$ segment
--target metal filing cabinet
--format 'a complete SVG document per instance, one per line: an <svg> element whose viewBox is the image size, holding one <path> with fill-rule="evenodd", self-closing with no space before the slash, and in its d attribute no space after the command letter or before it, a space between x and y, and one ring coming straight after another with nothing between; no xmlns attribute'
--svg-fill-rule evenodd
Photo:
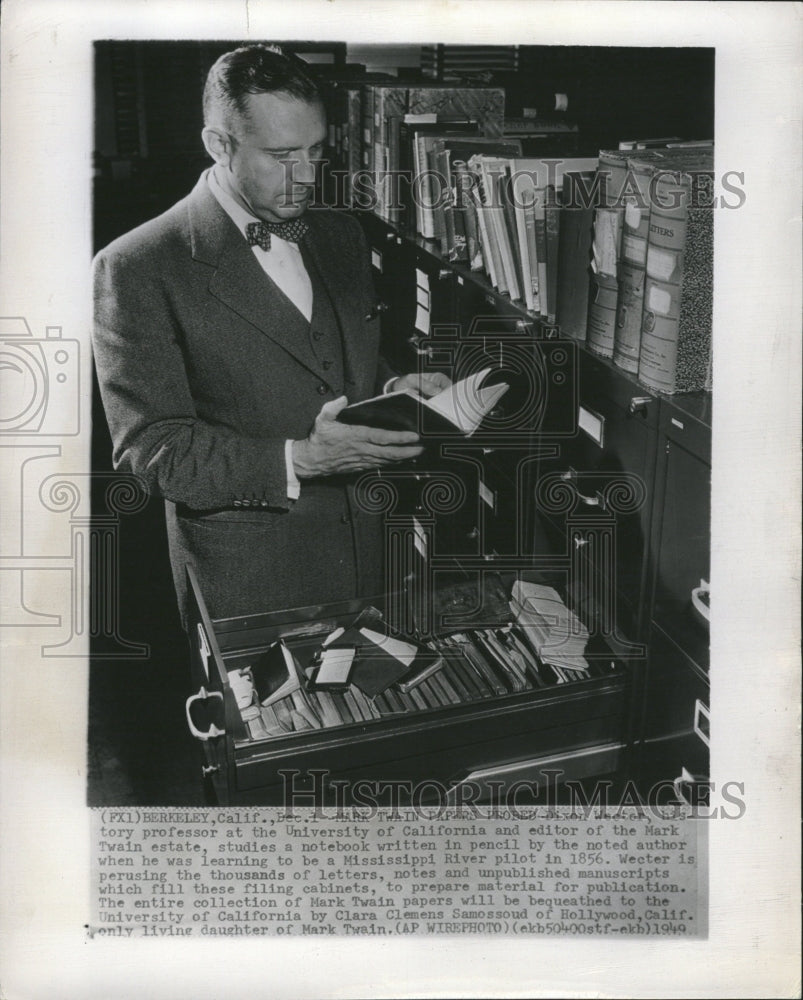
<svg viewBox="0 0 803 1000"><path fill-rule="evenodd" d="M677 794L694 805L705 802L708 790L710 728L709 647L711 435L711 396L706 393L694 393L661 400L650 559L651 594L649 646L643 701L641 781L644 788L659 781L671 782Z"/></svg>

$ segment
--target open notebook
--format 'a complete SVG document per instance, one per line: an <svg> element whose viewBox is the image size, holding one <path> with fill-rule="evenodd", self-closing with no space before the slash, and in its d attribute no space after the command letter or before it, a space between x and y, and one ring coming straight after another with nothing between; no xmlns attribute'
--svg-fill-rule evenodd
<svg viewBox="0 0 803 1000"><path fill-rule="evenodd" d="M387 393L346 407L338 414L338 419L346 423L390 430L411 430L426 436L461 433L466 436L472 435L485 417L509 388L505 382L482 387L482 383L491 372L491 368L486 368L452 385L433 397L425 398L408 389Z"/></svg>

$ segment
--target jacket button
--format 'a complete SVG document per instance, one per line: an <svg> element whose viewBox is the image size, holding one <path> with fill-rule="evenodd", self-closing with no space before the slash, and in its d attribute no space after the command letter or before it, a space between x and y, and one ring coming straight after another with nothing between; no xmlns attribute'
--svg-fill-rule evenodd
<svg viewBox="0 0 803 1000"><path fill-rule="evenodd" d="M242 505L242 501L238 500L235 500L233 503L234 507L241 507Z"/></svg>
<svg viewBox="0 0 803 1000"><path fill-rule="evenodd" d="M266 508L268 507L268 500L264 499L260 501L260 503L261 507Z"/></svg>
<svg viewBox="0 0 803 1000"><path fill-rule="evenodd" d="M324 334L320 331L313 331L312 335L314 340L319 341L323 338Z"/></svg>
<svg viewBox="0 0 803 1000"><path fill-rule="evenodd" d="M325 384L322 383L317 386L317 391L319 395L326 395L328 390Z"/></svg>
<svg viewBox="0 0 803 1000"><path fill-rule="evenodd" d="M332 362L327 360L328 361L323 361L322 366L324 370L330 370L332 366Z"/></svg>
<svg viewBox="0 0 803 1000"><path fill-rule="evenodd" d="M342 524L346 525L350 523L351 519L349 515L345 513L341 515L340 520Z"/></svg>

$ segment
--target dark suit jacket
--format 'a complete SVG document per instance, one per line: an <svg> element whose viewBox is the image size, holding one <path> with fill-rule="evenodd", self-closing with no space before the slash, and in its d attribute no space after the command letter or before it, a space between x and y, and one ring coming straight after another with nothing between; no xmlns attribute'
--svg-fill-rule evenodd
<svg viewBox="0 0 803 1000"><path fill-rule="evenodd" d="M185 564L193 562L214 618L379 592L381 585L381 524L356 508L352 481L344 476L303 482L299 501L287 500L284 440L306 437L323 403L337 395L307 342L285 332L292 305L264 273L240 232L210 192L204 174L191 194L162 215L113 242L96 257L94 350L99 383L114 444L114 467L140 475L153 494L165 497L171 560L182 617L185 612ZM347 395L352 402L373 395L391 373L380 361L375 302L367 250L359 223L339 212L310 208L305 217L311 226L306 244L330 296L342 330Z"/></svg>

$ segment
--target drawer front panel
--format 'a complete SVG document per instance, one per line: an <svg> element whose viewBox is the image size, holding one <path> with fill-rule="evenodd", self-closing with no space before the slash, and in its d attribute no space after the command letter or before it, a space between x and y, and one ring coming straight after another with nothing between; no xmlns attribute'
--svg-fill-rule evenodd
<svg viewBox="0 0 803 1000"><path fill-rule="evenodd" d="M661 459L660 492L656 514L656 559L654 604L652 617L683 649L701 669L708 670L709 654L708 606L710 575L710 466L706 461L706 454L686 446L698 444L695 433L686 439L679 428L672 428L673 437L667 438ZM683 430L695 430L694 425L686 419Z"/></svg>
<svg viewBox="0 0 803 1000"><path fill-rule="evenodd" d="M291 739L236 748L236 781L238 791L281 784L280 770L289 768L303 772L323 768L336 777L382 781L437 781L447 784L480 767L520 760L533 755L619 741L623 738L625 687L621 677L618 683L575 685L571 694L528 699L504 699L483 712L460 709L422 713L367 725L338 729L336 735L320 734L315 739L303 734Z"/></svg>
<svg viewBox="0 0 803 1000"><path fill-rule="evenodd" d="M650 638L643 731L644 739L641 751L641 771L642 792L659 781L676 781L686 789L685 798L702 794L694 785L706 781L709 773L710 719L710 693L708 683L696 664L685 655L659 627L653 626Z"/></svg>
<svg viewBox="0 0 803 1000"><path fill-rule="evenodd" d="M635 397L636 385L598 362L582 356L580 372L581 379L577 407L578 432L573 438L558 443L559 456L541 461L535 493L536 527L534 542L537 551L548 553L555 541L563 552L580 530L580 546L586 545L590 556L594 547L587 542L587 530L596 524L609 535L607 564L599 564L594 571L612 577L620 612L617 624L633 640L640 638L646 592L647 546L649 535L657 434L657 401L650 397Z"/></svg>
<svg viewBox="0 0 803 1000"><path fill-rule="evenodd" d="M647 671L647 696L644 731L646 739L693 734L695 730L695 706L698 701L708 708L710 695L708 683L697 667L660 628L653 626L650 636Z"/></svg>

